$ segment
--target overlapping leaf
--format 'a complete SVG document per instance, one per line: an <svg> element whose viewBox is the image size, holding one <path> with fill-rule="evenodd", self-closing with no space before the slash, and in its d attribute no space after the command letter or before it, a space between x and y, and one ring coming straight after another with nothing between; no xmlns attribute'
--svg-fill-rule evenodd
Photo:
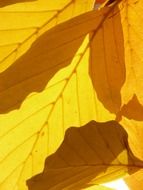
<svg viewBox="0 0 143 190"><path fill-rule="evenodd" d="M125 127L128 132L130 139L129 137L130 147L131 145L133 151L139 158L143 159L143 143L142 139L143 135L143 131L142 124L143 126L142 107L143 103L142 88L143 82L142 84L143 76L142 71L143 63L142 65L143 45L143 40L142 42L143 37L142 26L141 24L143 20L143 15L141 14L143 5L143 1L139 0L137 1L131 0L129 0L125 2L123 0L123 7L121 16L122 20L123 30L124 36L125 56L126 78L125 82L121 91L122 97L122 104L124 109L125 104L128 108L128 112L127 110L125 114L121 119L121 122ZM122 113L122 108L121 111Z"/></svg>
<svg viewBox="0 0 143 190"><path fill-rule="evenodd" d="M21 0L17 1L17 0L11 1L4 1L0 2L0 7L2 6L4 8L0 8L0 52L0 72L4 71L7 68L17 59L24 53L28 50L31 45L39 36L50 28L62 22L80 14L92 9L93 0L87 0L83 1L79 0L74 1L72 0L56 0L52 1L42 0L31 1ZM12 6L13 3L17 3Z"/></svg>
<svg viewBox="0 0 143 190"><path fill-rule="evenodd" d="M43 135L47 125L46 120L51 107L47 107L48 102L44 102L44 95L46 99L47 94L43 93L42 100L39 96L39 104L37 104L37 98L30 99L30 104L23 109L9 114L0 116L0 144L1 148L0 163L0 170L5 172L0 173L0 188L4 190L9 189L25 189L25 179L35 174L41 170L45 158L48 154L47 147L48 140L47 139L47 134ZM50 28L70 18L88 10L91 9L93 1L88 0L83 2L79 0L75 1L42 1L40 0L35 2L28 2L28 4L17 4L9 6L0 9L1 18L5 18L4 22L1 20L0 36L1 50L1 71L3 71L9 67L17 59L28 50L32 43L41 35ZM23 99L19 100L18 96L23 94L21 90L25 88L27 84L23 86L22 81L19 81L18 78L25 80L21 74L23 73L27 78L27 72L21 69L21 71L17 70L17 73L13 70L15 74L9 75L10 81L6 76L6 80L9 84L13 81L12 76L17 75L16 83L20 82L20 90L18 90L14 96L10 92L12 86L9 88L3 80L0 80L2 91L1 89L0 105L9 103L10 97L15 97L16 102L12 101L14 103L22 103ZM37 68L33 64L30 71L29 66L25 69L32 75L34 67L38 70L40 68L42 60L41 61ZM45 150L41 152L38 151L44 146ZM35 51L35 54L39 52L40 48ZM8 111L6 107L1 111ZM46 110L42 109L44 103ZM52 41L49 49L52 49ZM74 48L71 56L74 56ZM43 55L47 52L43 50ZM44 44L42 45L42 49L44 49ZM46 72L44 76L48 76ZM40 109L44 111L40 113ZM62 39L59 39L61 43ZM53 47L55 49L56 44ZM9 68L13 68L13 64L12 66ZM19 65L19 69L22 65ZM40 82L40 79L36 80ZM45 116L43 115L45 111ZM58 39L57 35L56 40ZM5 89L8 87L8 90ZM32 117L35 116L35 119ZM46 42L45 46L47 46Z"/></svg>
<svg viewBox="0 0 143 190"><path fill-rule="evenodd" d="M125 177L125 181L129 187L130 189L131 190L138 190L138 189L142 190L143 188L143 170L139 170L139 171L134 174L133 174L129 176Z"/></svg>
<svg viewBox="0 0 143 190"><path fill-rule="evenodd" d="M91 122L82 127L78 128L73 127L68 129L65 135L64 141L56 152L52 155L46 159L44 170L42 173L34 177L28 181L29 190L50 190L65 189L69 190L71 189L80 190L86 187L91 184L97 184L104 183L122 176L127 172L132 173L138 169L143 167L143 162L141 162L133 156L128 146L127 141L127 135L123 128L118 123L114 121L110 121L105 123L98 123L92 120ZM99 185L98 190L102 189Z"/></svg>
<svg viewBox="0 0 143 190"><path fill-rule="evenodd" d="M136 17L132 18L131 14L133 7L139 14L141 8L142 0L135 1L132 0L128 1L122 1L117 7L116 5L105 8L98 12L93 12L80 16L73 20L44 33L47 29L53 26L52 22L40 31L40 36L26 53L18 59L13 65L8 67L13 63L13 56L2 63L1 71L10 67L6 71L0 74L0 100L2 100L0 106L0 113L11 112L0 116L1 132L1 146L2 148L0 156L1 162L0 169L6 172L0 173L1 185L1 189L10 189L9 184L14 188L25 185L25 180L41 170L46 156L54 152L62 141L66 129L70 126L80 126L93 119L97 121L106 121L112 119L116 119L121 122L128 132L130 139L130 143L138 157L142 158L142 150L141 142L142 134L141 121L128 120L128 113L122 110L126 103L127 107L133 98L137 97L138 105L141 105L141 85L138 81L142 81L141 68L141 63L139 58L134 55L131 59L132 51L137 51L136 45L142 35L141 30L137 26L139 37L132 34L128 35L135 23L136 27L143 18L136 13ZM138 80L137 85L135 90L132 89L136 80L131 70L135 70L137 75ZM18 48L21 52L17 58L25 52L29 47L26 42L26 50L24 45L20 46L23 49ZM133 50L130 51L130 45L126 46L127 43L133 45ZM135 66L129 61L134 59ZM141 54L142 48L139 48L139 56ZM8 50L2 47L3 53ZM129 20L132 27L128 27ZM28 44L34 42L32 38ZM123 112L125 117L121 117Z"/></svg>

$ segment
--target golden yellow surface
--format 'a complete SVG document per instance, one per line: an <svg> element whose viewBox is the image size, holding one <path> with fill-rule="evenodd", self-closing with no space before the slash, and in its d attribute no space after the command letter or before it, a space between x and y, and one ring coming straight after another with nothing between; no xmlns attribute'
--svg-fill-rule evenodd
<svg viewBox="0 0 143 190"><path fill-rule="evenodd" d="M128 133L130 149L138 159L143 159L143 142L142 144L143 132L142 126L143 120L143 98L142 94L143 84L142 63L143 45L142 40L143 36L142 27L142 12L143 0L126 0L118 1L114 4L96 11L92 10L93 0L75 0L77 1L60 0L52 1L42 0L26 2L27 1L10 5L0 2L0 113L0 190L27 190L26 181L43 170L45 158L57 150L64 138L64 135L67 129L72 126L80 127L93 120L100 122L106 122L112 120L116 120ZM130 167L126 155L124 153L120 155L124 163L126 168ZM119 170L124 173L128 172L119 164ZM112 169L108 162L107 172L112 173ZM113 142L114 147L118 146ZM135 168L135 163L131 167ZM140 164L137 168L141 168Z"/></svg>

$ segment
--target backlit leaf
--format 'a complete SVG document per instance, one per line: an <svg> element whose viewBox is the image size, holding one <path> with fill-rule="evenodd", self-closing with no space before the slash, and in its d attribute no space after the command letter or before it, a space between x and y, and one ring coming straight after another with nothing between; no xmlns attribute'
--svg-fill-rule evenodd
<svg viewBox="0 0 143 190"><path fill-rule="evenodd" d="M95 185L90 188L86 188L86 190L114 190L114 189L100 185Z"/></svg>
<svg viewBox="0 0 143 190"><path fill-rule="evenodd" d="M43 12L44 5L39 5L38 8L31 8L35 2L29 2L26 11L32 10L38 11L37 16L22 22L20 18L18 22L13 23L15 19L11 15L7 16L8 22L3 23L1 31L4 35L1 40L2 61L0 68L2 72L0 75L0 114L0 126L1 124L0 137L1 148L0 155L0 171L5 171L0 174L1 190L17 189L19 186L21 190L25 189L25 180L38 173L43 169L43 164L46 157L54 152L62 141L66 130L70 126L81 126L93 119L100 122L115 119L127 130L129 137L129 142L132 150L139 158L143 158L142 127L142 115L138 115L136 110L126 111L126 108L137 108L137 110L142 110L142 49L142 28L139 26L142 21L141 7L143 1L125 0L105 8L99 11L93 11L62 24L50 30L55 25L70 18L72 14L74 1L67 1L70 2L59 7L62 11L58 12L51 8L51 12ZM7 14L6 11L24 11L22 4L18 4L13 10L12 5L2 8L1 14ZM13 39L14 32L12 27L17 27L20 32ZM47 25L43 24L43 17L46 19L53 18ZM26 43L22 41L24 34L28 40ZM11 32L5 32L8 26L11 26ZM39 17L41 10L46 16ZM36 29L30 25L36 23ZM22 26L26 27L26 31L20 28ZM78 7L75 16L80 12ZM6 46L9 42L14 45ZM27 19L27 11L26 16L21 18ZM70 3L70 8L66 9ZM53 15L56 11L57 16ZM32 34L32 38L28 38ZM14 39L17 41L9 41ZM7 38L10 34L12 36ZM52 17L47 16L48 14Z"/></svg>
<svg viewBox="0 0 143 190"><path fill-rule="evenodd" d="M62 22L80 14L92 9L92 7L94 0L83 0L85 1L79 0L74 1L72 0L56 0L52 1L42 0L35 0L37 1L32 0L28 1L24 0L16 0L8 1L0 1L0 7L4 5L9 5L2 8L0 8L0 53L0 72L4 71L7 68L17 59L28 50L31 45L39 36L50 28ZM10 6L9 4L14 4Z"/></svg>
<svg viewBox="0 0 143 190"><path fill-rule="evenodd" d="M135 155L142 159L143 159L143 140L142 142L143 134L143 116L142 112L143 98L142 94L143 84L143 76L142 72L143 68L142 60L143 50L143 36L142 25L143 17L142 13L143 1L141 0L124 0L119 2L118 7L119 5L120 13L121 23L123 31L123 42L121 39L117 41L117 38L121 38L121 33L118 33L118 36L115 41L116 45L114 47L111 39L116 35L113 28L118 27L119 23L112 27L108 24L108 32L103 36L103 40L105 40L103 47L104 55L101 61L96 63L100 65L102 62L102 66L98 66L102 72L102 74L105 69L105 74L101 75L101 73L94 65L91 70L94 74L93 79L93 84L97 93L99 98L106 108L112 112L116 112L117 118L116 118L125 128L129 135L129 143ZM99 60L99 52L96 54L94 50L93 56L95 56L95 60ZM120 45L123 48L122 55L119 51ZM105 79L101 79L103 75L106 77ZM95 46L95 50L97 50L97 46ZM115 54L115 51L119 53ZM116 55L119 56L117 59ZM106 82L108 84L105 86ZM99 44L99 41L96 42ZM112 57L114 54L114 58Z"/></svg>
<svg viewBox="0 0 143 190"><path fill-rule="evenodd" d="M124 37L125 57L126 79L121 91L122 99L122 106L123 108L126 104L128 107L128 111L126 111L125 117L121 117L121 123L125 128L127 131L129 135L129 142L135 155L136 155L141 159L143 159L143 140L142 142L143 136L143 121L142 112L143 98L142 94L143 84L143 76L142 72L143 68L142 60L143 50L143 40L142 42L143 36L142 25L143 17L142 13L143 1L141 0L129 0L127 1L123 1L122 5L123 7L121 17L123 29ZM121 111L122 113L122 109L121 107Z"/></svg>
<svg viewBox="0 0 143 190"><path fill-rule="evenodd" d="M1 134L1 164L0 169L6 171L0 174L1 184L1 189L9 189L9 181L13 180L13 175L16 180L14 184L21 186L25 184L25 179L29 178L42 170L44 159L56 150L63 139L64 133L69 126L80 126L92 119L103 120L113 119L115 116L109 113L98 100L93 88L88 72L89 68L89 55L90 51L89 36L86 36L90 31L95 30L104 22L104 14L110 10L108 8L98 13L94 11L59 26L47 32L37 39L28 52L19 59L10 67L0 75L1 89L1 113L15 109L20 107L20 109L1 116L0 121L2 127ZM34 91L42 91L39 93L31 93ZM23 101L26 96L28 96L24 102Z"/></svg>
<svg viewBox="0 0 143 190"><path fill-rule="evenodd" d="M125 177L125 181L129 187L130 189L131 190L139 190L137 189L143 190L143 170L140 170L134 174L131 175L127 177Z"/></svg>
<svg viewBox="0 0 143 190"><path fill-rule="evenodd" d="M46 110L44 112L43 103L49 103L44 102L44 97L48 96L44 93L42 96L42 100L39 96L39 102L37 105L37 98L32 100L25 108L5 115L0 115L0 144L1 148L0 159L0 170L5 172L0 172L0 189L4 190L11 189L20 189L21 190L26 189L25 180L35 174L41 171L45 158L49 153L47 146L48 141L47 136L47 124L45 122L53 106L49 105L50 106L45 105ZM89 0L83 2L79 0L75 1L43 1L39 0L39 1L10 5L5 7L0 9L0 22L1 24L0 33L1 71L3 71L12 65L16 59L17 59L28 50L32 43L46 31L50 28L70 18L87 11L92 8L93 1ZM8 91L1 91L0 104L9 104L10 97L12 97ZM20 86L24 89L27 85L21 86L22 82L18 80L22 73L28 78L27 72L21 69L24 65L20 65L17 71L13 70L17 77L18 77L15 82L18 83L20 82ZM16 101L11 103L21 103L22 99L19 100L18 96L24 92L20 90L17 94ZM4 84L4 80L0 80L1 87L6 89L8 86ZM56 45L51 40L49 49L56 48ZM10 83L16 79L12 80L13 75L10 74L10 81L7 77L6 81ZM29 66L26 68L31 72L35 66L33 65L30 70ZM74 56L74 51L75 47L74 46L70 56ZM63 39L60 40L57 46L60 46ZM45 55L44 44L41 43L44 53ZM44 148L42 152L39 151L44 144ZM35 53L41 53L38 48ZM9 111L6 106L3 111ZM62 83L59 90L63 87L63 83ZM56 41L60 35L57 34ZM65 57L60 57L61 61ZM36 72L38 71L39 66L38 65ZM52 71L49 77L52 77ZM43 66L42 70L45 69ZM46 42L45 46L47 46ZM56 62L52 65L56 64Z"/></svg>
<svg viewBox="0 0 143 190"><path fill-rule="evenodd" d="M122 176L123 175L128 172L131 173L143 167L143 163L136 159L132 154L128 147L127 142L127 135L123 128L118 123L114 121L110 121L105 123L98 123L92 120L91 122L82 127L78 128L73 127L68 129L65 134L65 137L63 142L57 151L46 159L44 170L42 173L34 177L28 181L29 190L55 190L59 189L76 190L80 190L92 184L98 184L107 182ZM102 189L99 185L99 190Z"/></svg>

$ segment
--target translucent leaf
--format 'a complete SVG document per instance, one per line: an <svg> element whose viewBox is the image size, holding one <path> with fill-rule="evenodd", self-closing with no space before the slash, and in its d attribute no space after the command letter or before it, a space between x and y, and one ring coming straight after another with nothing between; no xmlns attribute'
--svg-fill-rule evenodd
<svg viewBox="0 0 143 190"><path fill-rule="evenodd" d="M55 153L47 158L45 163L44 170L42 173L34 177L28 181L29 190L44 190L48 189L53 190L62 189L73 190L80 190L92 184L99 184L104 182L110 181L128 173L132 173L137 170L143 166L143 162L141 162L133 156L127 144L127 135L123 128L118 123L114 121L110 121L105 123L98 123L92 120L91 122L82 127L78 128L73 127L68 129L65 134L65 137L63 142ZM99 190L102 189L99 185Z"/></svg>
<svg viewBox="0 0 143 190"><path fill-rule="evenodd" d="M99 13L92 12L58 26L39 37L26 54L19 59L10 67L0 75L1 98L1 113L11 111L11 112L0 116L0 121L2 129L0 132L1 140L1 149L0 158L1 162L0 169L6 171L0 174L1 184L1 189L9 189L8 184L12 184L8 181L13 181L13 176L17 179L15 186L19 185L21 189L25 183L25 179L29 178L42 170L45 158L56 150L63 139L64 133L69 126L80 126L92 119L106 120L114 118L114 115L109 113L98 100L93 88L88 71L89 67L88 63L89 59L89 51L90 49L88 32L97 28L103 21L103 14L110 10L106 9ZM34 91L38 91L40 93L31 93ZM18 108L20 109L13 111L12 110ZM54 39L56 43L52 43ZM70 33L71 35L66 35Z"/></svg>
<svg viewBox="0 0 143 190"><path fill-rule="evenodd" d="M86 188L86 190L114 190L111 188L100 185L95 185L89 188Z"/></svg>
<svg viewBox="0 0 143 190"><path fill-rule="evenodd" d="M123 1L105 8L99 11L93 11L72 20L49 30L56 22L56 18L54 15L54 21L39 30L38 39L34 34L28 43L24 43L17 49L21 52L14 63L13 54L1 64L1 71L5 71L0 74L0 113L4 115L0 115L0 138L1 147L0 158L0 170L5 172L0 172L1 188L3 190L20 187L20 190L24 190L25 180L38 173L43 169L43 162L48 155L54 153L63 139L66 129L70 126L81 126L93 119L97 121L107 121L113 119L117 119L127 131L129 135L129 142L132 150L139 158L143 158L143 148L142 141L143 133L141 116L137 117L132 110L128 112L123 108L132 107L132 101L136 103L137 110L142 110L142 94L141 96L142 88L142 62L140 61L142 53L142 45L141 41L142 35L141 29L138 25L142 20L142 14L140 15L142 4L141 0L135 1L131 0L129 1ZM138 36L131 34L128 37L129 20L133 29L134 24L139 32ZM134 55L131 59L130 47L127 43L129 39L134 49L139 53L139 57ZM19 4L13 11L22 11L23 7ZM59 20L64 20L65 16L65 8L63 13ZM12 6L8 6L3 9L4 14ZM135 17L132 17L133 10L132 5L136 11ZM7 49L2 45L2 51L7 53ZM21 36L25 35L25 31L22 30ZM132 69L136 71L136 79ZM5 38L1 39L8 39L5 32ZM35 22L29 20L30 24ZM66 14L70 13L67 9ZM31 8L33 5L28 4ZM30 50L26 51L30 46ZM12 18L12 15L7 18ZM10 34L13 35L11 30ZM133 119L128 118L133 117Z"/></svg>
<svg viewBox="0 0 143 190"><path fill-rule="evenodd" d="M96 74L93 78L94 78L94 86L98 95L98 96L106 108L112 112L116 112L117 118L116 118L125 128L129 135L129 143L135 155L142 159L143 159L143 127L143 116L142 112L143 100L142 92L143 86L143 76L142 72L143 68L142 60L143 50L143 38L142 25L143 17L142 13L143 1L141 0L127 0L123 1L119 1L118 5L120 13L120 19L123 35L123 40L119 38L121 38L121 34L122 33L118 32L118 38L119 40L115 40L116 45L114 47L111 39L116 35L114 28L119 26L119 21L115 23L113 28L109 22L108 26L108 30L104 36L105 42L103 46L104 56L103 61L97 62L97 64L101 65L101 62L103 66L98 66L103 73L104 69L106 72L106 80L102 79L101 74L97 68L96 70L96 66L92 67L94 71L91 71ZM98 60L99 54L98 52L94 60ZM111 102L109 102L110 98L107 97L110 91ZM119 49L120 47L123 48L122 55ZM101 82L99 84L99 77L97 77L99 72ZM98 92L97 86L100 88L100 95ZM105 86L107 80L108 86ZM93 54L95 57L95 50ZM99 41L96 42L99 44ZM112 56L113 53L114 59Z"/></svg>
<svg viewBox="0 0 143 190"><path fill-rule="evenodd" d="M142 139L143 135L143 130L142 126L143 122L142 112L143 98L142 93L143 85L142 81L143 81L142 69L143 65L142 63L143 47L142 39L143 39L142 25L141 24L143 20L143 15L141 14L143 5L143 1L139 0L135 1L134 0L130 0L128 1L123 1L120 6L121 6L121 20L123 28L124 40L125 65L126 71L126 78L123 86L121 90L122 102L121 114L123 110L123 113L124 117L120 116L121 123L125 128L127 131L129 135L129 143L135 155L139 157L141 159L143 159L143 143Z"/></svg>
<svg viewBox="0 0 143 190"><path fill-rule="evenodd" d="M143 190L143 170L140 170L134 174L131 175L127 177L124 178L126 179L124 179L128 186L129 186L130 190L139 190L137 189Z"/></svg>
<svg viewBox="0 0 143 190"><path fill-rule="evenodd" d="M65 96L69 96L73 90L74 97L70 100L74 102L76 110L80 108L80 112L84 112L87 103L89 110L90 118L91 114L98 120L108 120L109 116L113 118L114 116L108 111L115 113L119 111L121 102L120 92L124 79L124 70L117 74L114 72L111 73L111 81L119 79L117 84L115 83L109 86L106 69L104 67L103 51L103 46L106 45L106 52L109 48L108 44L112 44L115 48L115 40L119 40L120 45L114 56L110 51L106 53L110 59L107 62L111 67L114 62L114 57L122 64L123 57L118 58L118 54L123 54L122 31L120 23L120 15L116 14L112 18L112 8L108 8L96 13L95 11L94 11L73 20L48 31L38 38L32 45L28 52L19 59L10 67L4 72L0 74L0 90L1 92L0 97L3 101L0 106L1 113L9 111L20 107L21 104L26 97L33 92L38 92L46 89L44 93L54 90L55 92L53 96L48 95L43 103L47 103L47 98L49 99L49 103L53 103ZM118 22L119 27L116 27L115 32L116 34L108 43L103 41L103 34L108 33L108 25L112 25L113 21ZM96 92L95 95L89 76L89 72ZM118 69L121 67L116 64L113 69ZM96 64L96 59L101 64ZM79 109L75 113L79 114ZM117 36L118 32L122 35ZM98 111L102 112L102 116ZM85 113L83 120L85 120ZM86 92L84 91L86 86ZM114 100L112 95L112 93L114 96ZM82 118L80 118L80 119L82 123ZM111 63L112 57L113 61Z"/></svg>
<svg viewBox="0 0 143 190"><path fill-rule="evenodd" d="M50 28L62 22L80 14L92 9L92 5L95 0L83 0L85 1L77 0L76 1L70 0L56 0L52 1L42 0L31 1L21 0L11 0L13 1L8 0L8 1L0 1L0 7L4 5L13 4L13 5L6 6L0 9L0 53L0 73L6 69L17 59L29 49L31 45L39 36ZM16 3L20 1L22 3Z"/></svg>
<svg viewBox="0 0 143 190"><path fill-rule="evenodd" d="M53 106L49 105L48 108L45 104L46 111L42 108L46 102L43 101L47 96L44 91L42 98L38 97L39 101L37 105L37 98L29 99L31 104L24 104L28 106L18 111L15 111L5 115L0 115L0 143L1 147L0 160L0 170L5 172L0 173L0 189L5 190L11 189L15 190L20 188L20 190L26 189L25 180L35 174L42 170L45 157L49 154L49 150L47 150L48 139L47 124L45 122ZM29 53L27 51L33 42L39 38L50 28L70 18L87 11L92 8L93 1L89 0L82 1L78 0L74 1L45 1L40 0L36 1L25 3L27 2L6 6L0 9L0 49L1 63L0 65L1 71L9 72L9 67L13 69L14 61L17 60L19 64L21 57L25 52L27 57ZM15 82L20 82L20 87L25 88L22 84L22 82L17 79L23 78L22 73L29 77L24 70L21 70L25 64L17 68L14 72L18 77ZM12 97L8 91L1 91L0 104L5 101L4 105L9 104L10 97ZM12 103L22 103L23 99L19 99L23 93L20 89L19 93L17 90L17 97ZM4 84L3 78L0 82L2 86L1 87L7 88L8 86ZM10 81L7 77L7 79L10 83L15 80L12 73ZM42 152L39 151L44 144L45 147ZM31 65L31 71L36 67ZM48 49L55 48L56 44ZM8 98L3 98L4 93ZM60 85L60 91L64 84ZM53 92L53 88L52 91L48 91L48 94ZM40 48L36 50L40 53ZM39 65L37 65L37 70L38 72ZM59 47L62 40L62 38L59 43ZM4 111L8 108L5 106ZM44 49L43 45L41 44L43 49ZM28 67L26 68L30 71ZM12 104L11 106L16 106Z"/></svg>
<svg viewBox="0 0 143 190"><path fill-rule="evenodd" d="M114 190L114 189L101 185L92 185L92 186L84 188L82 189L85 190L83 189L90 190Z"/></svg>
<svg viewBox="0 0 143 190"><path fill-rule="evenodd" d="M114 180L110 182L108 182L104 184L101 184L105 186L105 187L109 187L115 190L122 190L120 189L125 190L130 190L128 186L125 182L123 178L119 178L119 179Z"/></svg>

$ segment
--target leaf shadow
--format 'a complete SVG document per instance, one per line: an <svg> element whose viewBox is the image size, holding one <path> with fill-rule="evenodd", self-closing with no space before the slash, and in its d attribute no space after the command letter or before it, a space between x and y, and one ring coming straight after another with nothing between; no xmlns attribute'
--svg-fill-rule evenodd
<svg viewBox="0 0 143 190"><path fill-rule="evenodd" d="M94 32L93 36L88 45L90 46L89 73L94 87L96 92L99 99L108 110L115 113L119 108L121 103L120 90L124 82L125 78L125 69L123 65L123 72L121 72L121 77L119 73L119 83L119 84L114 83L111 89L108 89L109 84L106 78L106 73L102 73L105 69L104 60L102 58L101 52L103 52L102 45L105 45L107 43L101 43L103 40L100 36L102 32L102 29L106 23L105 20L110 23L112 22L110 18L112 16L108 13L113 12L111 7L111 9L103 11L101 9L101 15L98 12L93 18L91 13L92 23L94 18L98 17L99 14L100 19L100 23L97 19L97 24L88 25L92 29L86 27L86 21L81 26L82 30L76 35L76 28L73 27L72 22L76 25L80 24L83 18L88 21L86 14L82 19L78 21L73 22L73 20L57 26L46 32L35 41L27 52L17 60L6 70L2 73L0 73L0 114L8 112L15 109L19 109L21 105L25 99L30 93L43 91L48 82L54 75L57 71L70 64L73 58L83 41L85 37L89 32L90 35L92 30ZM114 79L118 74L113 74L116 67L111 70L111 79ZM72 26L72 30L71 35L65 29ZM110 91L114 92L114 97L115 102L110 99L114 98L110 96ZM107 33L111 27L107 26ZM123 42L119 40L122 48ZM121 30L120 25L117 29ZM97 59L97 64L94 63ZM114 57L111 55L110 59ZM117 102L117 107L115 111L115 109ZM120 21L119 17L118 19L119 23ZM113 40L111 38L111 43ZM109 65L112 66L112 63Z"/></svg>
<svg viewBox="0 0 143 190"><path fill-rule="evenodd" d="M121 89L126 79L126 75L125 58L124 52L125 52L123 35L121 19L120 12L117 6L114 5L112 11L109 12L108 18L107 18L99 29L91 34L90 52L90 56L89 61L90 62L89 69L89 74L91 78L92 82L98 98L102 103L106 109L108 109L111 113L115 113L116 115L119 111L121 106Z"/></svg>
<svg viewBox="0 0 143 190"><path fill-rule="evenodd" d="M36 1L38 0L3 0L5 1L1 0L0 3L0 8L6 6L18 3L29 2Z"/></svg>
<svg viewBox="0 0 143 190"><path fill-rule="evenodd" d="M67 35L64 39L65 33L65 29L69 24L68 22L63 25L59 25L51 29L40 36L32 45L28 51L17 60L6 70L0 74L0 113L6 113L10 111L15 109L19 109L22 103L29 94L35 92L39 92L43 91L50 79L54 76L56 72L70 64L77 51L85 37L85 35L83 35L77 39L74 39L76 35Z"/></svg>
<svg viewBox="0 0 143 190"><path fill-rule="evenodd" d="M118 116L121 121L121 117L124 116L129 119L131 119L139 121L143 121L143 106L139 101L137 96L136 95L135 93L131 99L130 99L128 103L123 105L118 115Z"/></svg>
<svg viewBox="0 0 143 190"><path fill-rule="evenodd" d="M116 120L120 120L122 116L122 112L128 118L142 121L142 115L138 116L138 114L133 112L129 115L122 110L130 106L123 105L121 108L121 90L126 80L125 51L122 27L120 12L116 4L108 8L106 7L94 13L92 12L70 20L53 28L46 32L35 41L27 52L11 65L7 70L0 74L0 114L9 112L15 109L19 109L26 97L33 92L42 92L52 77L60 70L70 64L81 45L86 35L89 34L89 54L89 76L91 80L99 101L100 101L107 110L116 115ZM135 103L139 111L142 110L142 105L133 99L131 103ZM76 28L79 24L80 28Z"/></svg>
<svg viewBox="0 0 143 190"><path fill-rule="evenodd" d="M43 172L33 177L27 181L27 183L29 190L48 190L73 189L80 190L86 187L91 186L92 183L97 184L103 183L112 180L117 177L118 173L120 173L120 166L121 168L125 167L129 174L131 174L135 172L139 169L143 167L143 163L138 158L134 157L128 145L127 140L128 136L126 132L121 125L114 121L110 121L103 123L92 121L79 128L75 127L71 127L66 131L64 139L57 151L46 159L44 168ZM110 170L111 166L113 168Z"/></svg>
<svg viewBox="0 0 143 190"><path fill-rule="evenodd" d="M143 121L143 105L139 101L135 93L130 101L126 104L123 104L121 96L121 91L123 86L126 81L126 74L125 55L125 51L123 29L123 23L121 23L121 17L119 8L114 4L112 9L104 22L99 29L94 31L90 36L91 42L90 44L89 73L92 83L98 98L105 108L112 113L116 114L116 120L119 121L121 120L122 116L139 121Z"/></svg>

